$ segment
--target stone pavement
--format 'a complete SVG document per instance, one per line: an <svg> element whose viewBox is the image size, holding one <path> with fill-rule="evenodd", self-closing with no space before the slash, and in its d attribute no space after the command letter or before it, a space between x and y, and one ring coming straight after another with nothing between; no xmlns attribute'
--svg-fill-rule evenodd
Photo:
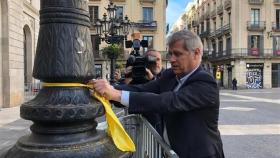
<svg viewBox="0 0 280 158"><path fill-rule="evenodd" d="M0 155L5 150L16 143L17 140L22 136L27 134L31 132L29 128L32 123L31 121L25 120L20 118L20 106L16 106L18 107L8 108L0 108ZM114 110L118 117L124 114L124 112L122 109L113 107L113 112ZM102 123L99 123L97 129L102 129L106 128L106 124ZM97 122L104 122L105 120L104 116L96 119Z"/></svg>
<svg viewBox="0 0 280 158"><path fill-rule="evenodd" d="M20 118L20 108L19 106L17 107L0 109L0 153L8 147L13 145L19 137L26 134L30 132L29 127L32 123L33 122L21 119Z"/></svg>

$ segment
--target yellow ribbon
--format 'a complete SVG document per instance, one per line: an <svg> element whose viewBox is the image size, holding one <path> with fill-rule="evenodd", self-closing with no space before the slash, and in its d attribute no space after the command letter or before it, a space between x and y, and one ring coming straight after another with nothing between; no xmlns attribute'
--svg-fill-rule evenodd
<svg viewBox="0 0 280 158"><path fill-rule="evenodd" d="M105 114L108 125L108 133L112 138L114 143L117 147L119 149L122 151L127 151L134 152L135 150L135 145L131 138L130 137L126 132L119 120L116 116L112 109L109 101L105 98L99 95L98 93L94 92L91 95L99 100L103 105L105 109ZM45 83L44 82L43 87L87 87L85 88L93 89L93 85L88 84L74 83Z"/></svg>

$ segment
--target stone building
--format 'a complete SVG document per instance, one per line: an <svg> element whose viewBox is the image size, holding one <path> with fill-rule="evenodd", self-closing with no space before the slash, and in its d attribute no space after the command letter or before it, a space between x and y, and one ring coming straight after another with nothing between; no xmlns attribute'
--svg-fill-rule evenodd
<svg viewBox="0 0 280 158"><path fill-rule="evenodd" d="M128 36L128 40L132 40L134 35L140 34L140 40L148 40L149 47L163 52L163 56L165 56L166 48L166 8L169 0L111 0L117 6L116 17L123 17L127 15L131 22L133 22L133 26ZM93 26L91 30L92 34L92 38L93 50L95 54L95 61L96 73L103 78L109 78L110 66L109 60L102 56L102 52L100 51L106 44L105 42L101 42L101 45L98 44L98 38L95 34ZM95 19L101 19L103 15L107 11L103 8L107 8L109 1L107 0L89 0L89 10L92 23L94 23ZM118 62L125 63L126 59L130 53L131 49L126 49L124 57ZM166 59L163 65L167 66ZM141 49L140 52L144 52Z"/></svg>
<svg viewBox="0 0 280 158"><path fill-rule="evenodd" d="M39 30L39 6L40 8L39 0L0 0L0 19L1 23L0 28L0 35L1 39L0 50L0 107L10 107L14 106L19 105L23 102L24 98L24 87L25 83L31 83L36 82L32 78L32 66L36 48L36 44Z"/></svg>
<svg viewBox="0 0 280 158"><path fill-rule="evenodd" d="M187 28L196 32L201 38L204 45L203 66L216 77L217 81L221 87L231 88L231 82L234 77L238 80L238 86L241 88L265 88L280 87L280 0L195 0L192 6L187 9L186 14Z"/></svg>
<svg viewBox="0 0 280 158"><path fill-rule="evenodd" d="M1 42L0 49L0 108L7 107L11 107L19 105L24 101L24 93L26 89L30 90L34 90L34 85L39 82L32 77L33 64L34 60L39 29L39 16L40 0L0 0L0 22L1 20L0 31ZM123 16L127 15L134 25L129 34L128 39L132 39L132 35L140 33L140 39L145 39L149 41L149 47L156 49L165 53L166 19L165 11L168 1L150 0L113 0L114 4L118 5L117 16ZM110 64L108 60L102 56L100 49L106 45L104 41L99 45L93 28L91 28L93 49L95 60L96 73L104 78L109 78ZM109 0L89 0L89 14L92 22L97 18L102 18L102 15L107 11L103 8L107 7ZM125 62L126 58L131 50L132 49L126 49L126 55L120 62Z"/></svg>

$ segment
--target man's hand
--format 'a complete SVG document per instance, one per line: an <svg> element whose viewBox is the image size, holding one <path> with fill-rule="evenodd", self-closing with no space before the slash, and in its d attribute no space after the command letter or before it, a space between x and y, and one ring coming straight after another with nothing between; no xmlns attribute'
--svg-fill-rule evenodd
<svg viewBox="0 0 280 158"><path fill-rule="evenodd" d="M107 99L109 100L113 100L119 102L121 101L121 91L117 90L112 86L111 86L107 80L103 79L99 79L97 80L92 80L90 83L94 84L93 85L94 90L98 93L103 96Z"/></svg>
<svg viewBox="0 0 280 158"><path fill-rule="evenodd" d="M154 78L154 76L151 71L147 68L146 69L146 76L148 80L153 80Z"/></svg>
<svg viewBox="0 0 280 158"><path fill-rule="evenodd" d="M116 70L114 74L114 77L116 81L119 81L121 78L121 72L117 70Z"/></svg>

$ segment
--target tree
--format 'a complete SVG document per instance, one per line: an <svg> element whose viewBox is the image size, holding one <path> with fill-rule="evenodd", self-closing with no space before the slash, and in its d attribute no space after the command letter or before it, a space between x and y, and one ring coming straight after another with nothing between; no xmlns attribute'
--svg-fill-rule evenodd
<svg viewBox="0 0 280 158"><path fill-rule="evenodd" d="M103 55L107 56L109 59L116 59L123 54L124 50L123 49L120 45L114 44L110 44L112 45L109 45L101 49Z"/></svg>

